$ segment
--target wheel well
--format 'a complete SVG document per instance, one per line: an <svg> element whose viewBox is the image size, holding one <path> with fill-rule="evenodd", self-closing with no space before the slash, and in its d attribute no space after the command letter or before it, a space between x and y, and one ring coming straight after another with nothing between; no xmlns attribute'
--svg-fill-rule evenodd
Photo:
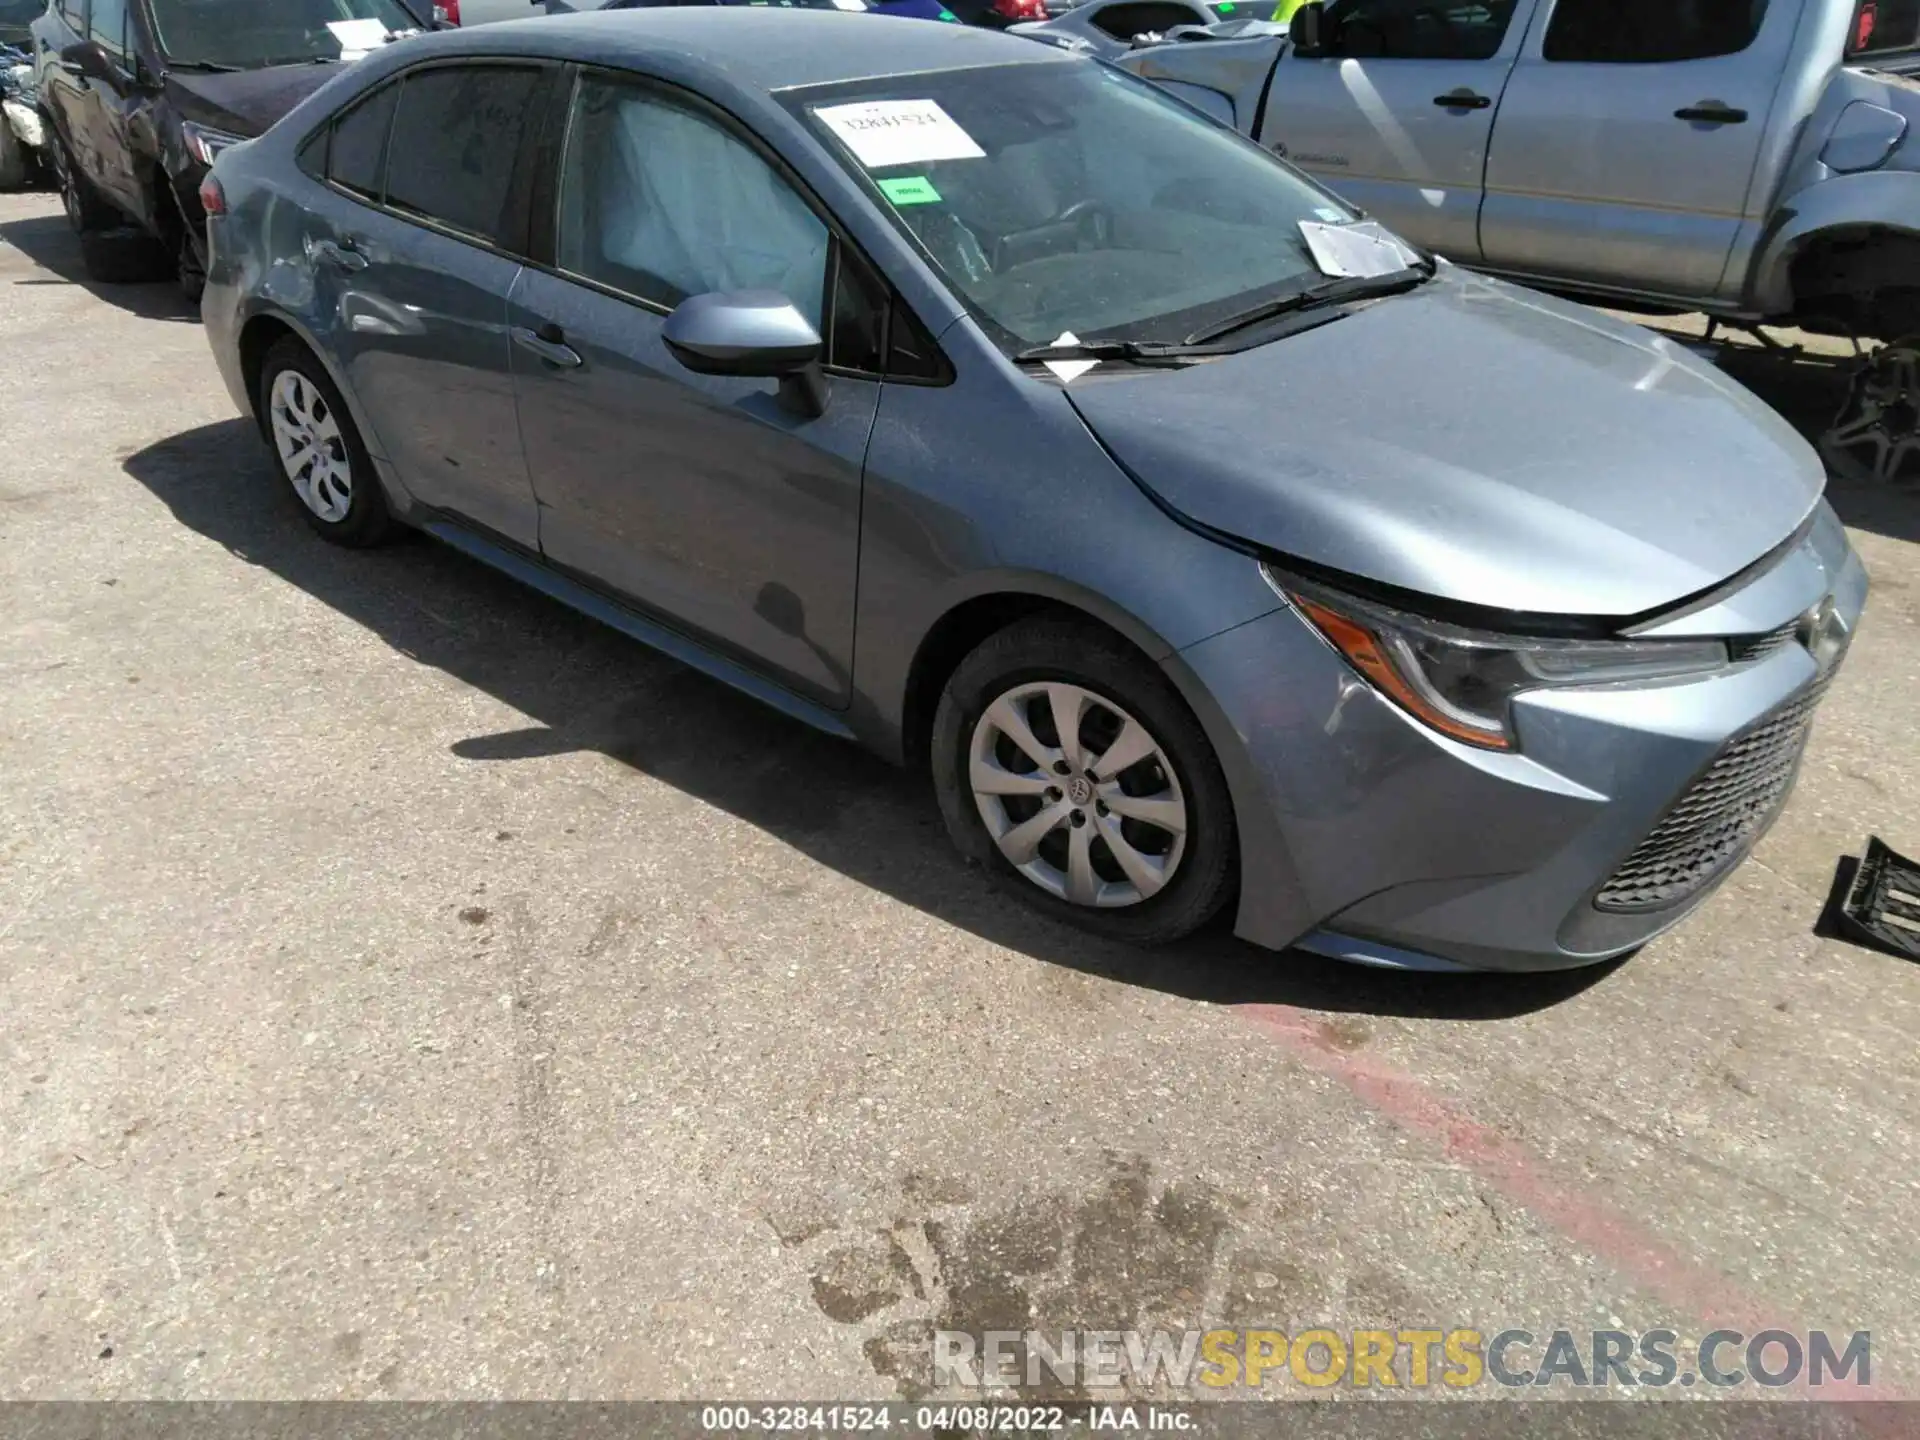
<svg viewBox="0 0 1920 1440"><path fill-rule="evenodd" d="M1126 636L1087 611L1062 601L1027 593L1008 592L978 596L959 605L942 616L923 639L910 668L902 717L902 753L908 767L924 770L928 760L933 721L941 693L956 668L984 639L1008 626L1041 614L1079 620L1100 627L1132 646Z"/></svg>
<svg viewBox="0 0 1920 1440"><path fill-rule="evenodd" d="M1833 327L1881 340L1893 340L1920 327L1920 235L1880 227L1861 227L1821 232L1809 238L1790 261L1789 274L1794 322L1815 329Z"/></svg>
<svg viewBox="0 0 1920 1440"><path fill-rule="evenodd" d="M246 322L239 339L239 353L249 403L257 422L264 426L264 418L259 414L258 398L260 374L266 355L279 340L296 333L290 326L271 316L257 316Z"/></svg>

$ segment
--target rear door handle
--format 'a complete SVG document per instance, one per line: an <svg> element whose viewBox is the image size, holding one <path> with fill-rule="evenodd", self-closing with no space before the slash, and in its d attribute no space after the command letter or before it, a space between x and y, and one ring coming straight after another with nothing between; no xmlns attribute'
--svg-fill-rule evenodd
<svg viewBox="0 0 1920 1440"><path fill-rule="evenodd" d="M329 239L316 240L309 237L304 245L310 261L322 263L347 272L365 271L369 263L366 257L352 248Z"/></svg>
<svg viewBox="0 0 1920 1440"><path fill-rule="evenodd" d="M1673 116L1684 121L1723 124L1742 124L1749 117L1746 110L1730 106L1720 101L1710 99L1676 110Z"/></svg>
<svg viewBox="0 0 1920 1440"><path fill-rule="evenodd" d="M1491 98L1464 88L1452 92L1433 97L1433 104L1451 109L1481 110L1489 107L1493 103Z"/></svg>
<svg viewBox="0 0 1920 1440"><path fill-rule="evenodd" d="M582 366L582 357L565 342L564 333L559 326L550 323L543 326L537 331L521 327L512 327L510 333L514 343L540 358L543 363L559 368L571 369Z"/></svg>

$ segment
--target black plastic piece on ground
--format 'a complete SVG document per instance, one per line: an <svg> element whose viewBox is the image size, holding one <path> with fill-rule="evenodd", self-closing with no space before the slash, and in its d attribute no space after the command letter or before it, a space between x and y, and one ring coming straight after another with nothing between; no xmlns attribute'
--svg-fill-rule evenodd
<svg viewBox="0 0 1920 1440"><path fill-rule="evenodd" d="M1840 937L1908 959L1920 960L1920 865L1893 851L1876 837L1871 837L1837 907L1837 927Z"/></svg>

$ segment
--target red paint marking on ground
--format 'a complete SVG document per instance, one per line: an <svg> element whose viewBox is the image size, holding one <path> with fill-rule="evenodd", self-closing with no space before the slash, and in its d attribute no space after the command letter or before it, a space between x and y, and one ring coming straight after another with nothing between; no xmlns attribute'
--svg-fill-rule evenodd
<svg viewBox="0 0 1920 1440"><path fill-rule="evenodd" d="M1769 1328L1793 1329L1780 1312L1707 1266L1696 1263L1648 1233L1647 1226L1555 1178L1515 1142L1478 1121L1410 1076L1375 1056L1344 1050L1329 1042L1320 1021L1289 1006L1253 1003L1233 1007L1283 1043L1297 1060L1343 1084L1391 1121L1431 1142L1502 1195L1553 1225L1571 1240L1662 1301L1714 1326L1753 1334ZM1798 1395L1835 1400L1898 1400L1906 1397L1882 1384L1859 1385L1850 1378L1813 1389L1800 1382L1790 1389L1767 1392L1743 1385L1742 1394ZM1855 1417L1871 1433L1913 1435L1910 1417L1899 1430L1883 1430L1882 1423L1895 1417L1864 1412Z"/></svg>

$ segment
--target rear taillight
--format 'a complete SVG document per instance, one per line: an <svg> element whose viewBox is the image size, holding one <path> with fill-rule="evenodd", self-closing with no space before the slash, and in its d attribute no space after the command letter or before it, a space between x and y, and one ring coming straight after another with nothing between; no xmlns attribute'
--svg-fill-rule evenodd
<svg viewBox="0 0 1920 1440"><path fill-rule="evenodd" d="M1851 48L1853 52L1864 52L1870 47L1876 26L1877 16L1876 5L1871 0L1860 7L1856 20L1855 33Z"/></svg>
<svg viewBox="0 0 1920 1440"><path fill-rule="evenodd" d="M437 0L435 7L436 17L445 23L456 26L461 25L460 0Z"/></svg>
<svg viewBox="0 0 1920 1440"><path fill-rule="evenodd" d="M996 14L1006 19L1019 22L1030 21L1043 21L1048 17L1043 0L993 0L993 8Z"/></svg>
<svg viewBox="0 0 1920 1440"><path fill-rule="evenodd" d="M224 216L227 212L227 203L222 186L214 176L209 174L202 182L198 193L204 213L209 217Z"/></svg>

